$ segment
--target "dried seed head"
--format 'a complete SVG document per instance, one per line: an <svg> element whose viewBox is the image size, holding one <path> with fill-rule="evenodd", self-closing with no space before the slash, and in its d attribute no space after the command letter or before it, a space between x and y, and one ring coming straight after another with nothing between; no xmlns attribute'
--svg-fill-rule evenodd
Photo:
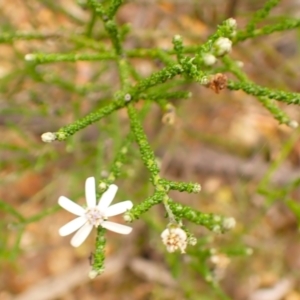
<svg viewBox="0 0 300 300"><path fill-rule="evenodd" d="M214 92L218 94L219 92L227 87L227 76L221 73L216 73L218 74L212 75L209 79L209 81L207 85L205 85L214 91Z"/></svg>

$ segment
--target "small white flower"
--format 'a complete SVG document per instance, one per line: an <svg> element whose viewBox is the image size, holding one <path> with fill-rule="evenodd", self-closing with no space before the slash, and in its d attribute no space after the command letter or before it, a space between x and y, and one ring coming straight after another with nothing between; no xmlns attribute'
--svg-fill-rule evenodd
<svg viewBox="0 0 300 300"><path fill-rule="evenodd" d="M232 47L232 41L229 39L225 37L221 37L217 39L214 45L215 50L215 54L216 56L220 56L225 55L225 54L230 52Z"/></svg>
<svg viewBox="0 0 300 300"><path fill-rule="evenodd" d="M83 243L92 230L93 226L97 227L100 226L109 230L122 234L128 234L132 231L131 227L108 221L106 220L110 217L121 214L132 208L133 205L131 201L127 200L110 206L110 205L114 198L118 188L115 184L110 185L108 189L101 197L98 204L96 202L95 179L93 176L86 179L85 188L85 193L87 205L87 208L82 207L64 196L59 197L58 201L59 205L68 211L78 216L78 217L68 223L59 229L59 234L62 236L66 236L76 231L77 231L71 240L71 246L78 247Z"/></svg>
<svg viewBox="0 0 300 300"><path fill-rule="evenodd" d="M179 227L174 227L170 226L170 227L164 230L161 235L162 240L164 245L166 245L167 251L173 253L171 252L175 252L178 248L181 252L181 253L185 253L185 250L187 246L187 237L186 232Z"/></svg>

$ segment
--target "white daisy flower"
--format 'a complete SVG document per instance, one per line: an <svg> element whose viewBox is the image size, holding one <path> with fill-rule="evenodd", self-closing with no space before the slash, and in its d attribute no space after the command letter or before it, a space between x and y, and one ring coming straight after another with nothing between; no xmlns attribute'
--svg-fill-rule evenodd
<svg viewBox="0 0 300 300"><path fill-rule="evenodd" d="M71 240L71 245L75 247L79 246L84 242L94 226L96 227L101 226L109 230L122 234L128 234L132 231L131 227L108 221L108 218L117 215L124 213L126 211L131 209L133 205L131 201L127 200L110 206L116 194L118 188L115 184L110 185L106 192L104 192L97 205L96 200L95 177L90 177L86 179L85 188L85 192L87 207L82 207L71 200L63 196L59 197L58 202L61 207L77 216L79 216L59 229L59 234L62 236L66 236L76 231L77 231Z"/></svg>

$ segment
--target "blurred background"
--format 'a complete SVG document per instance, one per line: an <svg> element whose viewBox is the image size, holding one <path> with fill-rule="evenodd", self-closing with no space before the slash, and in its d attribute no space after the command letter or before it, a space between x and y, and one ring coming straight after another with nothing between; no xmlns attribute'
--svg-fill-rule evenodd
<svg viewBox="0 0 300 300"><path fill-rule="evenodd" d="M52 53L98 53L95 49L77 40L75 35L88 32L91 16L83 1L13 0L0 2L0 266L0 300L89 299L113 300L198 299L300 300L300 238L299 234L300 204L300 132L278 123L260 104L256 99L242 92L221 91L220 95L195 83L180 85L177 89L193 92L190 99L172 101L177 113L175 122L171 127L162 122L163 113L157 105L153 104L144 122L144 128L161 165L161 176L172 180L200 182L202 193L195 195L176 192L170 193L173 199L203 212L219 214L235 218L238 224L234 230L224 235L217 235L192 224L184 223L198 239L197 247L190 247L186 255L167 253L161 242L160 234L167 226L163 207L154 207L139 220L133 223L134 231L129 237L107 232L106 272L92 282L87 275L90 269L89 259L94 249L94 236L90 236L82 246L75 249L69 245L70 237L61 238L57 230L73 216L57 206L57 197L64 195L84 205L84 182L88 176L99 178L107 172L115 153L129 129L126 111L121 110L76 134L65 142L48 144L41 143L40 136L43 132L56 131L61 127L108 103L119 86L117 69L114 62L86 62L42 64L34 68L23 59L26 54L35 52ZM125 48L172 48L172 36L180 33L186 45L194 45L204 42L223 20L232 16L237 20L238 28L243 28L249 19L266 1L247 0L209 1L199 0L157 1L146 0L142 1L126 1L117 14L118 24L130 23L131 29L126 39ZM230 56L243 64L243 70L254 83L271 88L299 92L299 30L292 30L249 40L234 46ZM132 147L123 174L117 182L120 189L114 201L130 199L136 204L152 194L152 187L148 181L148 174L142 164L137 147ZM286 0L280 2L263 24L273 24L284 17L300 18L300 3L296 0ZM163 67L159 61L139 58L131 60L132 66L144 77ZM5 32L40 32L40 38L5 41ZM105 44L109 43L99 20L95 22L93 36ZM292 119L300 122L300 107L279 105Z"/></svg>

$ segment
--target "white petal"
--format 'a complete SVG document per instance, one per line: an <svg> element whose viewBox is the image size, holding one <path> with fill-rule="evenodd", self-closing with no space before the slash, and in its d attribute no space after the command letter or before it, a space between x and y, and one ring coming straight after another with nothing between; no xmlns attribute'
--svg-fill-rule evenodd
<svg viewBox="0 0 300 300"><path fill-rule="evenodd" d="M104 211L107 209L113 200L117 192L118 188L116 185L113 184L109 186L108 190L104 193L103 194L99 202L98 206L99 210Z"/></svg>
<svg viewBox="0 0 300 300"><path fill-rule="evenodd" d="M96 192L95 187L96 187L95 183L95 179L94 177L90 177L86 179L85 186L85 193L87 205L90 209L90 207L95 207L96 205Z"/></svg>
<svg viewBox="0 0 300 300"><path fill-rule="evenodd" d="M131 201L127 200L113 205L109 207L105 210L105 216L108 217L109 217L124 213L125 212L133 207L133 203Z"/></svg>
<svg viewBox="0 0 300 300"><path fill-rule="evenodd" d="M93 227L94 226L87 222L86 224L77 231L71 240L71 244L73 247L77 247L81 245L86 239L90 233Z"/></svg>
<svg viewBox="0 0 300 300"><path fill-rule="evenodd" d="M81 207L81 206L69 199L63 196L60 196L58 200L58 204L66 210L76 215L80 216L84 214L85 213L85 209Z"/></svg>
<svg viewBox="0 0 300 300"><path fill-rule="evenodd" d="M132 230L132 228L128 226L108 221L105 221L101 223L101 225L102 227L114 232L121 234L129 234Z"/></svg>
<svg viewBox="0 0 300 300"><path fill-rule="evenodd" d="M59 233L61 236L65 236L70 234L74 232L84 225L87 221L85 217L86 216L80 216L82 217L77 217L77 218L69 222L63 226L59 229Z"/></svg>
<svg viewBox="0 0 300 300"><path fill-rule="evenodd" d="M161 238L164 240L165 240L169 237L170 233L169 229L168 228L164 230L161 234Z"/></svg>

